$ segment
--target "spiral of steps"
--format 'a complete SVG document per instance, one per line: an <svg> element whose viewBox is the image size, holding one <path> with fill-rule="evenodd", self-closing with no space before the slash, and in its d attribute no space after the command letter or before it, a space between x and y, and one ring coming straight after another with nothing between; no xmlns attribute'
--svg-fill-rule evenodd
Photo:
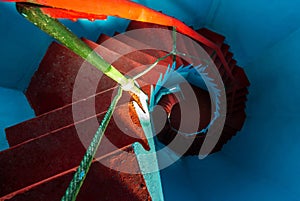
<svg viewBox="0 0 300 201"><path fill-rule="evenodd" d="M11 200L15 201L30 200L60 200L73 176L85 152L86 148L82 142L82 138L78 134L78 129L84 131L84 140L88 144L98 128L94 124L95 119L100 122L108 108L116 88L116 83L86 63L84 67L86 74L81 81L87 84L83 91L74 97L73 90L78 74L84 62L80 57L54 41L49 47L38 69L34 75L26 92L28 100L35 112L36 117L6 129L6 135L10 148L0 153L0 200ZM125 135L113 119L109 125L99 149L97 159L93 163L82 188L76 200L116 200L130 201L139 200L151 200L142 174L130 174L110 168L97 161L104 161L112 167L125 166L138 172L139 168L136 157L124 153L133 153L132 143L139 142L147 149L147 144L141 131L133 126L127 125L127 129L131 132L131 136ZM247 88L250 84L242 68L237 65L237 61L233 59L233 53L229 51L229 45L225 44L225 37L203 27L197 32L210 40L220 47L233 75L234 79L230 78L220 60L213 50L200 43L211 57L218 69L226 87L227 111L225 126L221 136L213 152L220 151L224 145L242 128L246 117L245 110L248 92ZM103 58L112 64L124 74L141 65L153 63L166 53L158 50L144 51L135 51L131 44L140 42L128 37L128 44L101 33L96 43L86 39L82 40L101 54ZM171 56L159 62L160 66L165 66L165 69L156 68L148 74L138 79L140 83L146 83L150 79L157 79L174 60ZM122 116L128 105L129 94L125 93L115 110L126 123L126 115ZM205 138L204 134L196 138L186 155L194 155L198 153ZM152 24L132 21L129 25L127 30L131 30L143 28L170 28ZM167 145L177 133L165 132L158 136L159 140ZM129 48L133 53L120 57L117 61L113 59L121 55L120 49ZM84 112L74 120L74 108L79 108ZM178 57L176 61L177 66L186 65L185 61ZM111 38L110 47L104 42ZM149 88L145 87L145 92L149 94ZM108 141L115 145L110 147ZM89 109L92 104L94 110ZM183 140L191 140L183 137Z"/></svg>

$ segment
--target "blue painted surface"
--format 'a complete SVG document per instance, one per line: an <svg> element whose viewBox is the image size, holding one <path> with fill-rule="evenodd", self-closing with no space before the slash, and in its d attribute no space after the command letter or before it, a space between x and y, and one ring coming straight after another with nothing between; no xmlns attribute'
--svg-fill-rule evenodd
<svg viewBox="0 0 300 201"><path fill-rule="evenodd" d="M199 0L161 1L139 0L149 6L175 16L196 27L204 25L225 35L239 64L243 65L250 79L251 85L247 110L248 118L242 131L226 145L223 151L200 161L196 158L185 158L161 172L164 191L165 200L190 200L220 201L286 200L291 201L300 199L300 163L299 156L300 150L299 141L300 131L299 127L300 117L299 113L300 85L299 50L300 38L300 17L299 12L300 2L291 0L284 1L280 0L271 1L247 0L240 1L232 0ZM12 5L0 3L0 26L5 27L5 31L1 31L1 47L0 86L24 90L51 40L45 35L28 23L16 13ZM0 88L1 149L6 147L2 128L34 116L21 92L7 90ZM106 22L97 22L97 28L89 22L80 21L76 23L66 22L76 33L94 40ZM127 22L113 19L115 25L122 31ZM104 32L110 34L114 31L113 27L107 25ZM9 24L8 19L14 20L15 24ZM30 51L26 49L30 44ZM20 29L23 33L20 38Z"/></svg>

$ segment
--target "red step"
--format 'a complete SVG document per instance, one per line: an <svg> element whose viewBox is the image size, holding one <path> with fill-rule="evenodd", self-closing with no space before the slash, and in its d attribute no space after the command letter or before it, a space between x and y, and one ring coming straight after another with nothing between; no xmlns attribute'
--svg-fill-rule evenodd
<svg viewBox="0 0 300 201"><path fill-rule="evenodd" d="M132 65L130 70L128 70L129 74L125 74L127 73L122 71L121 72L130 77L132 77L143 71L148 68L148 66L154 63L157 59L158 58L154 57L150 54L139 51L129 46L121 41L117 40L114 38L110 38L110 42L108 43L102 43L101 46L114 50L115 54L121 55L124 53L121 51L127 48L127 51L132 53L127 54L124 57L133 61L139 62L138 63L138 65ZM148 92L150 93L150 88L151 87L146 87L155 84L156 84L161 75L165 73L168 67L172 62L171 59L173 58L169 57L151 69L151 71L137 79L138 83L142 86L147 86L145 87L149 90ZM95 44L90 42L87 43L91 46L95 46ZM112 63L117 66L122 65L123 61L118 64ZM180 60L176 60L178 61L179 64ZM119 48L114 48L114 47L118 47Z"/></svg>
<svg viewBox="0 0 300 201"><path fill-rule="evenodd" d="M225 144L227 144L229 140L231 140L232 137L236 135L237 131L236 129L231 128L226 125L224 125L222 133L218 142L214 148L212 152L213 153L220 151L221 151Z"/></svg>
<svg viewBox="0 0 300 201"><path fill-rule="evenodd" d="M233 113L235 114L228 115L228 119L226 119L226 125L228 125L230 127L239 131L243 126L244 122L246 118L246 115L244 110L240 110L240 111Z"/></svg>
<svg viewBox="0 0 300 201"><path fill-rule="evenodd" d="M104 117L104 112L96 118L98 119L92 118L88 119L75 125L72 125L50 133L43 136L11 148L5 151L0 153L0 163L2 164L0 168L0 179L1 177L0 195L5 195L12 192L72 168L79 164L85 152L85 148L82 143L85 143L86 147L88 146L98 127L98 125L95 120L101 121ZM98 154L98 156L101 156L117 149L131 144L135 142L141 142L147 149L147 144L143 132L141 128L134 125L131 120L126 114L128 106L126 104L118 107L114 112L117 116L119 120L124 126L120 128L126 128L127 132L125 133L119 129L115 122L115 119L111 120L105 134L106 138L102 140ZM107 142L108 139L114 146ZM12 180L12 178L18 178L18 180Z"/></svg>
<svg viewBox="0 0 300 201"><path fill-rule="evenodd" d="M232 52L228 52L225 57L226 60L229 65L230 62L233 58L233 53Z"/></svg>
<svg viewBox="0 0 300 201"><path fill-rule="evenodd" d="M223 45L222 43L221 50L224 56L225 55L228 53L230 46L224 43Z"/></svg>
<svg viewBox="0 0 300 201"><path fill-rule="evenodd" d="M34 75L28 88L26 92L27 97L36 114L39 115L60 107L64 106L66 104L71 103L72 97L72 90L75 79L78 71L80 67L83 60L74 53L68 49L56 43L52 43L49 48L41 63L39 68ZM62 97L61 94L65 94Z"/></svg>
<svg viewBox="0 0 300 201"><path fill-rule="evenodd" d="M238 95L240 96L235 96L235 98L233 99L229 99L227 100L227 104L232 105L230 104L235 104L236 105L240 103L245 103L247 100L247 96L245 95Z"/></svg>
<svg viewBox="0 0 300 201"><path fill-rule="evenodd" d="M155 62L156 60L157 59L165 56L168 52L157 50L150 46L146 44L145 44L141 41L139 41L135 38L129 37L132 35L122 34L117 34L119 35L115 35L114 39L115 39L130 46L136 50L139 49L141 53L142 52L148 55L149 55L150 58L154 57L156 59L152 59L148 61L148 64L151 63ZM160 62L164 62L168 65L173 63L173 59L170 57L169 57L164 60ZM181 58L180 57L176 57L176 62L178 67L179 66L183 65L183 62ZM139 59L141 58L136 57ZM141 63L145 64L142 62L141 62Z"/></svg>
<svg viewBox="0 0 300 201"><path fill-rule="evenodd" d="M126 43L116 39L118 38L112 38L106 35L102 34L101 34L97 42L103 46L121 55L125 55L129 58L137 62L141 65L147 65L152 64L159 58L141 51L137 51L137 49ZM167 66L171 63L172 63L171 57L166 58L168 59L159 62L158 64L161 65ZM120 38L125 38L125 36L121 36ZM164 52L162 56L167 55ZM107 42L99 43L102 41L106 41Z"/></svg>
<svg viewBox="0 0 300 201"><path fill-rule="evenodd" d="M10 144L12 146L25 141L39 136L51 131L51 130L55 130L73 123L72 108L75 107L85 107L90 106L84 111L88 111L82 118L77 120L79 121L89 117L94 114L92 109L95 107L91 105L95 96L97 108L96 109L97 113L105 111L110 103L112 95L113 89L112 89L104 93L100 93L97 95L87 99L85 99L74 104L69 104L63 107L44 114L15 126L7 129L7 137ZM154 84L160 75L157 71L164 73L166 69L162 69L161 66L156 68L150 73L140 78L143 80L147 80L149 83L154 82ZM115 84L111 79L106 77L107 78L104 83L101 79L99 86L101 87L98 91L106 89L103 87L109 87L115 85ZM126 57L121 61L124 62L131 63L133 67L140 66L140 64L130 60ZM95 44L87 40L83 39L88 45L95 47ZM151 56L144 55L143 59L144 58L148 58ZM117 40L115 45L121 45ZM55 124L51 122L60 122ZM103 47L98 47L99 48L103 49ZM154 57L153 60L157 60ZM103 98L103 94L106 98ZM22 134L18 134L22 131ZM121 64L115 65L120 66Z"/></svg>
<svg viewBox="0 0 300 201"><path fill-rule="evenodd" d="M232 71L234 69L237 63L238 62L234 59L232 59L229 63L229 67Z"/></svg>
<svg viewBox="0 0 300 201"><path fill-rule="evenodd" d="M220 47L220 49L223 44L225 40L225 37L221 35L206 28L202 28L196 31L201 35L202 35L213 42L219 47Z"/></svg>
<svg viewBox="0 0 300 201"><path fill-rule="evenodd" d="M73 87L80 68L83 62L84 61L68 49L56 43L52 43L40 65L38 70L33 77L26 93L26 95L31 105L35 111L36 115L39 115L61 107L74 101L78 101L87 97L94 95L95 93L94 87L102 73L98 70L88 64L84 67L84 71L87 78L82 80L86 85L86 89L82 91L79 97L73 97L72 101ZM115 56L112 51L102 48L103 56L108 60ZM99 93L100 91L113 87L117 84L110 81L105 83L105 85L100 85Z"/></svg>
<svg viewBox="0 0 300 201"><path fill-rule="evenodd" d="M94 86L101 75L100 71L87 64L85 72L87 79L82 81L86 84L86 88L79 97L72 97L74 83L79 70L83 61L83 60L66 48L56 43L52 43L43 59L38 70L33 77L29 87L26 93L26 95L37 116L55 109L62 107L67 104L69 104L73 101L77 101L93 95L95 94ZM123 73L131 70L133 66L139 64L131 60L126 57L122 57L113 63ZM111 63L120 55L102 46L98 46L97 50L105 60ZM98 93L117 84L113 82L103 82L106 83L98 86ZM104 81L105 80L109 79L103 76Z"/></svg>
<svg viewBox="0 0 300 201"><path fill-rule="evenodd" d="M103 156L94 161L76 200L80 201L91 200L113 200L136 201L152 200L147 190L145 182L141 174L130 174L115 170L111 168L123 168L132 172L140 173L139 168L135 155L131 146L127 146L122 149ZM4 200L8 199L14 201L40 200L47 201L60 200L64 194L77 168L73 168L54 176L33 184L22 189L19 189L3 197L0 194L0 200ZM102 164L109 164L110 168Z"/></svg>
<svg viewBox="0 0 300 201"><path fill-rule="evenodd" d="M11 163L16 163L13 166L17 168L19 165L28 167L23 170L26 171L28 175L32 175L35 172L39 172L44 171L44 176L43 174L36 178L34 177L30 179L26 178L21 180L28 182L26 183L20 183L16 185L18 186L11 185L9 190L14 191L18 189L31 184L32 183L37 182L50 176L57 174L63 170L59 168L59 163L62 163L62 158L56 156L72 157L70 152L68 152L59 154L54 152L62 150L69 145L73 145L80 142L77 136L76 139L76 131L74 125L70 125L69 127L65 127L42 136L34 136L31 140L24 143L11 149L8 153L17 155L22 157L22 159L15 156L15 160L11 161ZM38 155L43 151L37 146L41 144L46 147L52 147L50 142L59 142L60 145L64 144L64 147L57 147L46 152L43 156L47 158L51 158L51 162L55 164L50 165L59 169L52 168L51 170L47 170L45 162L39 164L40 170L33 169L28 165L32 164L36 164L35 160L39 160ZM114 130L110 130L110 128L117 129L116 126L113 125L108 128L107 133L114 133L114 135L109 137L113 142L117 143L118 147L121 147L139 140L135 139L128 140L128 136L122 134L118 137L114 136L121 132ZM67 150L72 152L72 154L78 156L77 160L72 159L72 163L70 164L64 162L68 169L74 166L74 164L78 164L81 158L84 151L83 147L80 150L78 146L75 145L73 150L71 149L67 148ZM86 120L78 124L87 134L92 127L88 126L90 120ZM104 150L104 153L112 151L113 150L105 145L101 144L101 150ZM13 158L8 154L1 155L2 159ZM9 172L5 166L1 172ZM18 163L21 159L26 164L24 165ZM26 154L30 154L28 160L26 160ZM91 134L95 134L95 127L94 130L89 133ZM6 174L8 179L12 174ZM13 174L17 171L10 170ZM16 177L21 178L22 174ZM65 136L65 140L60 137ZM46 116L52 112L50 112L44 116ZM126 122L124 118L122 122ZM27 166L25 161L28 161ZM138 138L142 136L136 136ZM70 110L70 104L69 107Z"/></svg>
<svg viewBox="0 0 300 201"><path fill-rule="evenodd" d="M172 27L168 27L166 26L149 23L140 22L136 21L131 21L128 26L127 31L131 31L139 29L143 29L141 33L135 32L138 33L133 35L136 40L143 41L148 45L153 48L162 50L166 50L168 54L172 50L173 46L172 29ZM154 28L158 30L157 31L154 35L152 30L150 29ZM164 31L162 29L169 30L168 32Z"/></svg>
<svg viewBox="0 0 300 201"><path fill-rule="evenodd" d="M213 151L214 152L217 150L221 150L222 146L230 139L232 138L241 127L245 119L245 115L244 111L246 99L240 98L241 97L248 93L244 85L240 85L236 83L232 83L231 79L227 76L223 65L212 49L206 47L202 45L207 52L212 55L215 63L225 83L226 90L227 94L228 106L228 116L225 124L225 128L230 128L234 129L230 131L223 130L221 138ZM229 45L224 44L225 37L222 36L206 29L200 29L199 33L206 37L220 47L231 69L232 70L236 70L236 60L233 59L233 54L229 50ZM201 136L197 136L195 141L192 144L190 149L185 153L188 155L198 154L202 144L205 137ZM159 139L166 144L170 143L176 135L176 133L172 133L172 131L169 131L168 135L159 135ZM178 146L172 148L178 151L183 144L187 143L190 139L183 136L176 136L181 138ZM192 44L179 44L183 50L179 52L186 52L191 53L187 49ZM177 44L177 46L180 41L180 37ZM234 72L238 72L238 70Z"/></svg>
<svg viewBox="0 0 300 201"><path fill-rule="evenodd" d="M238 80L239 84L238 85L243 87L247 87L250 86L250 83L243 69L244 68L242 68L238 66L236 66L233 72L234 77Z"/></svg>
<svg viewBox="0 0 300 201"><path fill-rule="evenodd" d="M105 112L108 108L113 97L113 93L116 88L112 88L89 98L82 100L72 104L69 104L63 107L49 112L32 119L26 121L6 129L6 136L10 146L14 146L24 142L41 136L53 131L69 126L73 124L77 122L82 121L95 115L101 113ZM79 108L82 109L81 116L76 116L75 122L73 118L73 109L78 110ZM121 99L121 102L126 99Z"/></svg>
<svg viewBox="0 0 300 201"><path fill-rule="evenodd" d="M92 109L94 108L93 103L93 98L96 97L96 113L102 112L106 110L111 101L113 89L108 91L97 95L87 99L82 100L73 104L69 104L65 106L39 116L31 120L22 123L11 128L7 129L7 137L10 145L15 145L22 142L41 135L51 131L51 130L55 130L73 123L72 107L89 107L84 111L87 111L85 115L77 120L79 121L89 117L94 114ZM101 79L98 91L102 91L107 89L107 88L116 85L113 81L105 76L102 77L105 79ZM148 79L158 79L159 74L154 71L142 77L141 79ZM140 64L128 60L128 58L124 57L123 62L126 61L131 62L132 66L140 66ZM96 45L86 40L85 40L90 45ZM103 98L103 94L106 98ZM22 134L18 134L22 131ZM124 69L124 65L122 68ZM141 84L141 80L139 81ZM57 122L59 123L52 123Z"/></svg>
<svg viewBox="0 0 300 201"><path fill-rule="evenodd" d="M87 74L82 81L86 84L79 96L73 97L73 87L83 60L67 49L54 42L47 52L26 93L30 103L38 116L33 119L7 129L7 136L9 143L14 146L0 154L0 200L8 199L15 200L59 200L64 193L72 177L86 150L82 142L87 146L95 133L110 103L113 91L116 83L106 76L97 81L101 73L89 64L86 68ZM171 50L173 41L171 32L158 36L149 32L148 40L143 44L136 38L125 36L126 40L122 41L120 36L114 38L104 35L99 36L100 46L90 41L83 39L91 48L96 48L100 55L123 73L131 72L130 76L135 75L143 69L136 69L140 66L151 64ZM133 108L126 103L131 99L125 91L122 99L114 113L119 120L113 119L109 124L97 155L113 167L118 168L122 167L139 172L139 167L131 146L135 142L140 142L147 150L148 146L141 128L134 115ZM151 200L142 175L138 174L127 174L102 165L99 161L94 161L77 200L133 200ZM241 129L246 117L244 110L249 81L241 68L236 66L236 61L232 59L233 55L229 50L229 46L224 44L225 37L206 29L200 29L199 32L220 47L227 60L237 82L235 83L228 79L222 65L214 51L203 45L204 49L209 53L216 64L225 82L228 101L229 105L224 130L213 152L221 150L224 144ZM184 144L192 144L184 154L189 155L198 154L206 135L199 135L195 138L179 135L172 131L166 132L167 128L157 137L165 143L171 142L176 135L179 139L178 143L170 147L178 152ZM173 57L169 57L160 63L162 66L156 68L138 80L141 85L146 85L156 82L159 77L173 61ZM201 117L199 124L201 128L208 124L210 115L209 98L208 92L203 92L200 97ZM139 22L131 22L128 28L130 30L141 28L160 28L170 30L170 27ZM180 36L178 42L184 53L193 54L198 52L191 39L188 43L180 44ZM153 41L162 45L167 51L149 50ZM75 106L85 112L74 120L72 113ZM149 49L140 51L133 45L142 45ZM168 111L172 110L170 104L164 102L164 98L160 104L164 103ZM177 66L184 63L181 59L177 58ZM149 85L144 90L149 94ZM124 56L124 50L129 52ZM122 131L118 128L127 128ZM121 153L119 149L126 151ZM126 152L131 153L129 157Z"/></svg>

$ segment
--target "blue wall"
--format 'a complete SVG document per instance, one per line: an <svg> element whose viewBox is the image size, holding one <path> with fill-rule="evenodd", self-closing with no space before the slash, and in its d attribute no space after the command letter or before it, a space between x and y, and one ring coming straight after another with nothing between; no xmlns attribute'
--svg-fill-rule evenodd
<svg viewBox="0 0 300 201"><path fill-rule="evenodd" d="M181 0L176 2L169 0L160 1L146 0L137 0L152 8L163 11L184 21L188 24L197 28L204 25L225 35L239 64L243 66L250 80L251 84L247 110L248 118L242 131L226 145L223 151L200 161L196 158L188 157L161 172L166 200L193 200L218 201L229 200L233 201L248 200L300 200L300 162L298 154L300 150L299 141L300 106L298 105L300 98L300 63L298 55L300 51L300 17L299 13L300 1L294 0L276 0L272 1L262 0L245 0L241 1L233 0ZM18 15L11 4L0 3L0 27L7 27L2 33L0 50L2 63L0 70L0 86L24 90L51 40L50 38L41 32ZM23 95L19 92L0 88L0 128L2 133L4 127L34 116ZM63 21L79 35L95 40L100 30L108 34L125 29L129 21L111 18L107 21L91 23L83 20L76 23ZM4 137L0 133L2 145ZM9 19L17 23L11 24Z"/></svg>

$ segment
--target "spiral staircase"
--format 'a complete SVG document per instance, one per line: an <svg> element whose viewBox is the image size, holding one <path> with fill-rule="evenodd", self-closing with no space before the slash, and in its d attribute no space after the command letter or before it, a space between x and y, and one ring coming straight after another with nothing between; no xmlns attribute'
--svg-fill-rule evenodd
<svg viewBox="0 0 300 201"><path fill-rule="evenodd" d="M85 152L86 148L77 134L78 128L85 132L85 140L89 142L97 129L92 122L96 118L100 122L109 106L111 99L116 87L116 83L104 75L98 80L101 74L91 66L87 65L89 74L82 81L90 85L96 80L98 84L96 91L92 86L87 85L83 93L74 97L73 90L78 73L84 61L68 49L53 41L46 53L26 92L27 98L35 112L36 117L6 129L6 133L10 148L0 153L0 200L40 200L47 201L60 200L64 193ZM128 174L110 168L97 161L104 161L112 167L124 166L139 170L137 159L133 154L130 158L125 153L133 153L132 143L139 142L147 149L147 143L143 137L143 133L129 125L128 128L132 134L131 136L125 135L113 119L109 125L104 136L116 146L109 146L105 140L101 142L97 157L91 167L77 200L122 200L126 201L141 200L151 200L142 174ZM225 85L227 102L227 113L225 125L220 139L211 153L219 151L241 129L246 118L245 105L247 98L249 82L242 68L237 65L237 61L233 57L233 53L229 51L230 47L225 42L224 37L207 29L203 28L196 31L220 47L233 75L234 79L230 78L221 61L214 51L203 44L200 44L211 57L218 69ZM112 61L115 57L120 55L120 50L126 48L132 50L132 53L122 57L112 64L124 74L140 65L153 63L160 57L166 54L162 51L135 51L131 44L140 42L128 37L128 44L101 33L97 43L84 39L87 44L98 51L108 61ZM193 155L198 154L206 135L198 135L184 155ZM126 30L132 30L142 28L170 28L157 25L132 21ZM166 129L158 135L160 141L167 145L177 134ZM147 79L158 79L159 75L166 69L157 69L140 78L140 82L147 83ZM120 117L125 113L129 96L125 93L116 110ZM166 68L173 61L171 56L158 63ZM81 108L84 112L77 119L73 117L74 108ZM188 64L183 59L177 58L177 66ZM95 106L95 110L87 109L88 104ZM187 137L181 136L183 141L192 140ZM149 87L144 87L145 92L149 94ZM104 43L110 37L112 42Z"/></svg>

